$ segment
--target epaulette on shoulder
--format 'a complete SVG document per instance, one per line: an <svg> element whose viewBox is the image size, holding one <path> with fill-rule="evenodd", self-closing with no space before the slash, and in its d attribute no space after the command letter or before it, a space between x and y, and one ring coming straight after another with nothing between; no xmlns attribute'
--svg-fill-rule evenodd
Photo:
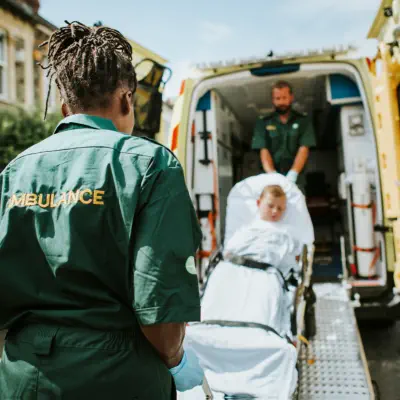
<svg viewBox="0 0 400 400"><path fill-rule="evenodd" d="M308 115L308 113L307 112L303 112L298 110L292 110L299 115L301 117L307 117Z"/></svg>
<svg viewBox="0 0 400 400"><path fill-rule="evenodd" d="M179 160L178 159L175 154L171 149L164 145L160 143L155 140L145 136L140 136L141 139L148 141L165 149L177 160Z"/></svg>

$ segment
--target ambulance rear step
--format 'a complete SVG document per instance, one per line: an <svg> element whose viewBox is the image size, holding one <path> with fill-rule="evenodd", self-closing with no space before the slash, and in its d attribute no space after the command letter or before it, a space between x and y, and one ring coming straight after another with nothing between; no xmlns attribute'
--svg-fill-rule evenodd
<svg viewBox="0 0 400 400"><path fill-rule="evenodd" d="M362 343L358 329L354 311L345 287L339 283L314 284L314 290L317 296L316 311L316 318L317 334L310 342L309 347L303 346L299 359L299 375L298 400L375 400L374 392Z"/></svg>

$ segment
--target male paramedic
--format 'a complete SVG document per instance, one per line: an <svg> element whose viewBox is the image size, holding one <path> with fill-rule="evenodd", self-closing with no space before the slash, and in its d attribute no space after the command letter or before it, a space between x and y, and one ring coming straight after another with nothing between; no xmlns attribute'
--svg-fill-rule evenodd
<svg viewBox="0 0 400 400"><path fill-rule="evenodd" d="M130 136L134 123L133 97L137 85L130 44L118 31L105 27L96 28L73 22L53 33L48 42L49 77L54 79L61 94L63 118L52 136L28 149L11 162L0 175L0 329L8 329L3 356L0 365L0 399L27 399L168 400L176 396L175 386L181 392L202 384L204 374L195 355L182 349L186 322L200 320L200 305L194 256L201 237L197 219L185 184L181 166L169 150L148 140Z"/></svg>
<svg viewBox="0 0 400 400"><path fill-rule="evenodd" d="M293 92L289 83L285 81L279 81L272 86L272 101L275 111L267 116L259 117L256 123L253 136L252 147L255 150L260 150L260 157L263 170L267 173L276 172L286 175L291 181L296 182L300 189L304 191L305 179L303 172L309 155L309 148L316 145L316 141L313 126L310 118L293 109L292 105L294 98Z"/></svg>

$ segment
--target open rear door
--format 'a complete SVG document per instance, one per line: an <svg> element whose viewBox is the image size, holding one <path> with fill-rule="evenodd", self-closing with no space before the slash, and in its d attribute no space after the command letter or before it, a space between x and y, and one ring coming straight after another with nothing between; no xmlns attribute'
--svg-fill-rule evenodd
<svg viewBox="0 0 400 400"><path fill-rule="evenodd" d="M138 85L134 100L135 124L133 134L139 136L145 136L153 139L160 130L162 107L162 90L172 74L170 69L150 59L142 59L135 67L138 77ZM167 80L164 79L164 74L166 70L170 73Z"/></svg>
<svg viewBox="0 0 400 400"><path fill-rule="evenodd" d="M379 154L379 166L382 185L382 194L384 206L385 217L389 227L393 228L396 257L394 276L396 286L400 289L400 172L400 118L399 114L400 78L400 67L399 56L393 56L393 50L386 43L381 43L376 57L370 65L375 113L376 134Z"/></svg>
<svg viewBox="0 0 400 400"><path fill-rule="evenodd" d="M190 107L194 85L194 81L191 79L185 79L181 84L179 95L176 100L174 105L171 124L171 128L168 137L168 146L175 154L181 163L187 179L187 184L190 189L192 183L188 181L188 174L190 167L186 162L187 158L186 149L187 151L187 141Z"/></svg>
<svg viewBox="0 0 400 400"><path fill-rule="evenodd" d="M197 256L198 276L201 284L210 258L216 252L218 243L219 215L218 199L219 195L216 150L216 136L215 121L213 109L213 97L209 91L193 104L193 93L195 82L192 78L182 82L180 93L176 101L172 117L171 130L169 140L169 146L178 158L183 166L187 185L197 213L203 236ZM190 114L192 109L194 113Z"/></svg>

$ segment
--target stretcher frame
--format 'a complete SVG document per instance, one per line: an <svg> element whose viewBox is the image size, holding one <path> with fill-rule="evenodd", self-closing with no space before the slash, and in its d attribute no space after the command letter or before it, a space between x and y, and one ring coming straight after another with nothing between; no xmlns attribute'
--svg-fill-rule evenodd
<svg viewBox="0 0 400 400"><path fill-rule="evenodd" d="M306 333L307 328L306 324L307 322L305 316L309 308L314 306L313 302L310 302L307 297L308 293L312 290L312 270L314 254L315 249L313 245L304 245L303 250L298 262L300 267L299 270L301 271L294 297L294 307L293 314L294 318L292 321L292 332L295 338L294 344L296 347L298 361L304 346L308 346L310 337ZM218 251L214 252L211 256L205 272L205 278L200 287L201 298L204 293L207 286L208 279L220 261L222 260L221 255L223 252L222 246ZM213 399L213 395L209 385L205 376L202 387L206 399ZM297 398L297 389L293 398Z"/></svg>

